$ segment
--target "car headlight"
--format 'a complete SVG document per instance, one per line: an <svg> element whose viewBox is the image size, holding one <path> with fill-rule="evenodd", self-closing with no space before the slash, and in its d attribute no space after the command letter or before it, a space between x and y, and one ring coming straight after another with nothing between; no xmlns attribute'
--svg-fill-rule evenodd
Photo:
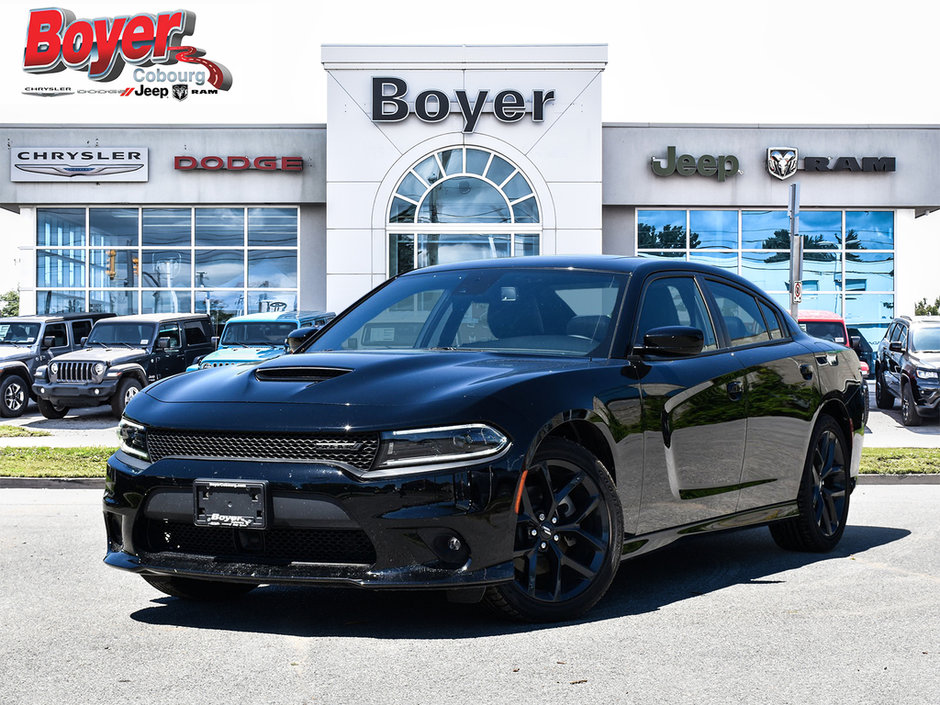
<svg viewBox="0 0 940 705"><path fill-rule="evenodd" d="M145 426L136 422L132 421L126 417L122 417L119 423L117 431L119 437L121 441L121 450L129 454L147 461L150 460L147 445L147 430Z"/></svg>
<svg viewBox="0 0 940 705"><path fill-rule="evenodd" d="M469 424L467 425L386 432L382 434L381 443L375 466L376 470L433 464L461 463L497 455L508 446L509 440L503 433L485 424Z"/></svg>
<svg viewBox="0 0 940 705"><path fill-rule="evenodd" d="M49 370L52 375L57 375L59 367L58 363L54 362L49 365Z"/></svg>
<svg viewBox="0 0 940 705"><path fill-rule="evenodd" d="M99 362L94 365L93 369L95 376L100 377L103 375L107 367L103 362Z"/></svg>
<svg viewBox="0 0 940 705"><path fill-rule="evenodd" d="M923 368L916 368L916 374L917 378L927 380L937 380L940 378L940 374L937 369Z"/></svg>

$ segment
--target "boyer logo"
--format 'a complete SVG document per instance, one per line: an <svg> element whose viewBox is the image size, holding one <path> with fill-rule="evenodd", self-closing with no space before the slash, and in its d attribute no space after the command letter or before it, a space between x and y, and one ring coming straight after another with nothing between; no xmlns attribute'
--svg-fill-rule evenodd
<svg viewBox="0 0 940 705"><path fill-rule="evenodd" d="M181 45L182 38L193 33L196 15L186 10L110 18L76 19L71 11L58 8L30 10L23 68L27 73L40 74L59 72L66 68L86 72L90 80L102 82L113 81L120 76L126 64L146 66L181 62L200 65L208 72L207 81L218 90L228 90L232 84L231 72L220 63L203 58L206 52L193 46Z"/></svg>

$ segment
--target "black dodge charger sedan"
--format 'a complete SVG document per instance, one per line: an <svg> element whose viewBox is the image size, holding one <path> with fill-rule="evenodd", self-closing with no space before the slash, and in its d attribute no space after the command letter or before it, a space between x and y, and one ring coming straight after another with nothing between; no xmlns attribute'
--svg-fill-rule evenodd
<svg viewBox="0 0 940 705"><path fill-rule="evenodd" d="M738 276L704 265L620 256L515 258L430 267L392 278L352 306L290 355L257 364L203 370L154 383L132 399L120 424L122 447L109 459L104 505L109 565L138 573L157 589L180 598L214 599L242 594L263 583L302 583L447 590L458 601L482 600L512 618L539 621L571 619L592 607L608 589L621 562L690 534L765 524L781 548L810 551L832 550L843 534L863 441L861 374L853 350L809 337L765 294Z"/></svg>

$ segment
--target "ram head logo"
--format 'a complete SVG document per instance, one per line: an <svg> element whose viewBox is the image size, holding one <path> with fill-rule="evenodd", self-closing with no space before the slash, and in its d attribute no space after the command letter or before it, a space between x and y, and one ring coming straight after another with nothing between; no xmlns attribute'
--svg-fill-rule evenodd
<svg viewBox="0 0 940 705"><path fill-rule="evenodd" d="M769 173L779 179L784 180L796 173L798 165L798 150L795 148L768 148L767 153L767 165Z"/></svg>

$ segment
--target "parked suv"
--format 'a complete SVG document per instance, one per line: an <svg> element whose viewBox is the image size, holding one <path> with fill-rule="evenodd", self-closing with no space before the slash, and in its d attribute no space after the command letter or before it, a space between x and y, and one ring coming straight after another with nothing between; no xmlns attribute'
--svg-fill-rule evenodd
<svg viewBox="0 0 940 705"><path fill-rule="evenodd" d="M30 397L36 369L54 356L80 348L82 339L89 334L95 321L107 317L113 317L113 313L70 313L61 315L21 316L0 318L0 417L18 417L25 412Z"/></svg>
<svg viewBox="0 0 940 705"><path fill-rule="evenodd" d="M151 382L182 372L198 357L212 352L212 323L205 314L146 314L106 319L95 324L82 349L58 356L48 364L37 369L33 386L40 412L48 418L61 418L73 407L86 407L109 403L115 416L119 419L127 403L141 389Z"/></svg>
<svg viewBox="0 0 940 705"><path fill-rule="evenodd" d="M286 313L272 312L257 313L234 317L227 321L221 336L218 349L202 358L197 358L194 364L188 367L186 371L243 363L258 362L280 356L288 351L287 340L288 335L297 329L308 329L312 331L320 328L335 316L333 312L313 311L295 312Z"/></svg>
<svg viewBox="0 0 940 705"><path fill-rule="evenodd" d="M925 316L913 317L903 316L894 319L878 347L875 365L875 394L877 407L884 409L892 408L896 397L901 399L901 410L902 422L907 426L919 426L925 416L937 416L940 405L940 316Z"/></svg>

